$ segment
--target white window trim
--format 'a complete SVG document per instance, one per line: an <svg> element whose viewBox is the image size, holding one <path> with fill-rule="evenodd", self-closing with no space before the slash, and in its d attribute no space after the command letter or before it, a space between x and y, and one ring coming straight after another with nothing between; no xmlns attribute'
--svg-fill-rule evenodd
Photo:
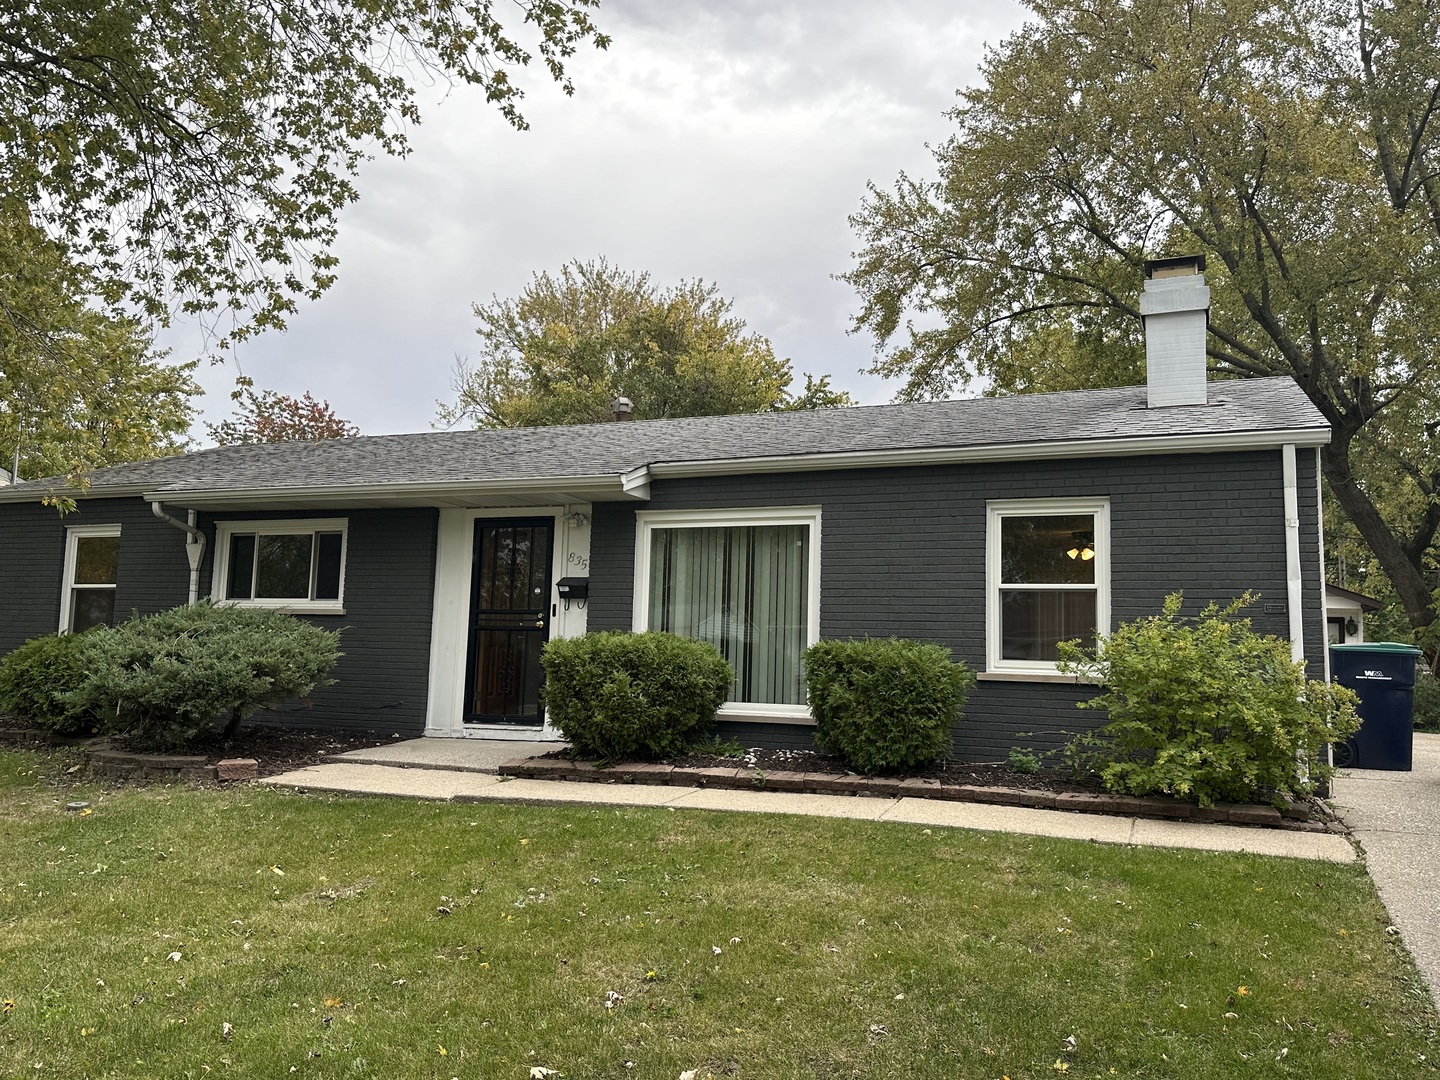
<svg viewBox="0 0 1440 1080"><path fill-rule="evenodd" d="M1047 682L1060 674L1054 661L1002 660L1001 612L999 612L1001 519L1012 516L1039 516L1077 514L1093 514L1096 552L1094 585L1053 585L1046 588L1083 590L1095 589L1097 596L1097 630L1103 636L1108 635L1110 626L1110 556L1109 499L1104 497L1086 498L1042 498L987 501L986 558L986 674L1002 674L1048 676Z"/></svg>
<svg viewBox="0 0 1440 1080"><path fill-rule="evenodd" d="M116 524L67 526L59 623L58 631L63 634L70 632L73 612L73 591L77 586L74 580L78 555L78 539L90 537L120 537L122 533L121 525ZM78 587L91 588L116 588L118 582L107 585L86 585Z"/></svg>
<svg viewBox="0 0 1440 1080"><path fill-rule="evenodd" d="M237 607L273 609L292 614L346 615L344 604L348 557L348 517L306 519L273 519L217 522L211 596L214 603ZM279 535L337 531L341 533L341 561L338 599L314 600L302 598L231 599L225 595L229 576L230 538L235 534Z"/></svg>
<svg viewBox="0 0 1440 1080"><path fill-rule="evenodd" d="M702 528L783 525L804 525L810 528L809 560L807 584L806 648L819 640L821 566L821 508L817 506L763 507L708 510L636 511L637 528L632 625L637 633L649 630L649 587L651 567L652 531L657 528ZM779 720L805 724L813 723L808 705L798 704L727 702L717 712L724 719L765 722Z"/></svg>

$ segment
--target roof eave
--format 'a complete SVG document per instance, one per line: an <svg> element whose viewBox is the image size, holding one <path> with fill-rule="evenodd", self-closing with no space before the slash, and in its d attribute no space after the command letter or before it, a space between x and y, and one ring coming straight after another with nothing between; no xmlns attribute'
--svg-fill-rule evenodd
<svg viewBox="0 0 1440 1080"><path fill-rule="evenodd" d="M527 496L551 501L623 501L645 497L627 489L620 475L606 475L396 483L328 485L299 485L280 487L226 488L177 487L143 492L145 500L170 502L187 508L208 510L255 509L301 502L308 506L408 505L413 506L457 505L482 505L491 498Z"/></svg>
<svg viewBox="0 0 1440 1080"><path fill-rule="evenodd" d="M777 472L825 471L835 469L895 467L923 465L1148 455L1170 453L1211 453L1280 448L1285 445L1316 447L1330 443L1330 427L1320 427L1225 433L1091 439L986 445L802 454L766 457L654 462L648 468L654 478L678 478Z"/></svg>

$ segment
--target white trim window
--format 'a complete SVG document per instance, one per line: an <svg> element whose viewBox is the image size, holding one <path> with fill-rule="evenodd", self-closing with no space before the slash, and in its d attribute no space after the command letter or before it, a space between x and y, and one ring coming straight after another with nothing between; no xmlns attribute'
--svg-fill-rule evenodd
<svg viewBox="0 0 1440 1080"><path fill-rule="evenodd" d="M634 622L637 631L660 630L713 643L735 669L735 683L723 712L748 716L808 718L801 662L802 651L819 639L820 509L816 507L697 511L638 511Z"/></svg>
<svg viewBox="0 0 1440 1080"><path fill-rule="evenodd" d="M1108 499L1030 499L987 502L987 672L1056 675L1059 642L1076 638L1089 647L1109 630L1110 550Z"/></svg>
<svg viewBox="0 0 1440 1080"><path fill-rule="evenodd" d="M212 594L217 602L316 614L343 614L348 519L342 518L217 522L217 548Z"/></svg>
<svg viewBox="0 0 1440 1080"><path fill-rule="evenodd" d="M61 633L81 632L95 625L114 625L121 525L74 526L67 528L61 613L59 629Z"/></svg>

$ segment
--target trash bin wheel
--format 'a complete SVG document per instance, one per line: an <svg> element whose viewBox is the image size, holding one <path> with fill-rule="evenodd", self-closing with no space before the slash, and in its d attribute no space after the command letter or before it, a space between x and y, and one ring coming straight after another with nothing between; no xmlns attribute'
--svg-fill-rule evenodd
<svg viewBox="0 0 1440 1080"><path fill-rule="evenodd" d="M1332 745L1332 761L1334 766L1338 768L1352 767L1355 763L1357 755L1353 740L1348 739L1343 742Z"/></svg>

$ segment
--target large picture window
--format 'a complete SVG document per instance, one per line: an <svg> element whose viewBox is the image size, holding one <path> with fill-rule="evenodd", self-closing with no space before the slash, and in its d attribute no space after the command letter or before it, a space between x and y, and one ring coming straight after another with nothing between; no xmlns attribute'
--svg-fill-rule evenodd
<svg viewBox="0 0 1440 1080"><path fill-rule="evenodd" d="M736 671L730 699L736 711L780 715L806 716L801 654L818 637L819 529L818 509L715 511L703 513L639 513L635 628L664 631L713 643Z"/></svg>
<svg viewBox="0 0 1440 1080"><path fill-rule="evenodd" d="M1109 632L1109 549L1108 504L1107 500L1039 500L994 501L988 504L987 541L987 671L1048 674L1057 673L1058 642L1075 639L1093 646L1099 633Z"/></svg>
<svg viewBox="0 0 1440 1080"><path fill-rule="evenodd" d="M306 521L222 522L217 528L217 559L214 594L216 599L242 605L320 611L340 609L343 598L347 519L320 519Z"/></svg>
<svg viewBox="0 0 1440 1080"><path fill-rule="evenodd" d="M97 625L113 625L115 621L116 593L121 532L120 525L74 526L67 530L63 593L61 605L60 631L78 633Z"/></svg>

